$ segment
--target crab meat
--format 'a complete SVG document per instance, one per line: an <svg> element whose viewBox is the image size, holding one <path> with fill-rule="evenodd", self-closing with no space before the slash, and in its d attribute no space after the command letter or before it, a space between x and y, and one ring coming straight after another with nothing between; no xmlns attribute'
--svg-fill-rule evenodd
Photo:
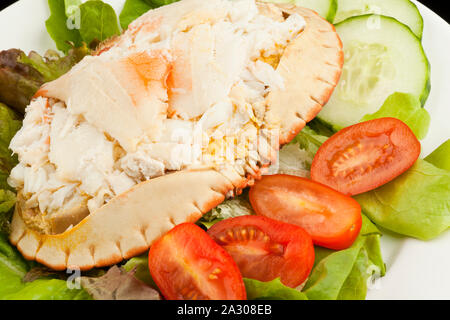
<svg viewBox="0 0 450 320"><path fill-rule="evenodd" d="M11 147L19 156L20 161L8 180L19 191L9 239L27 259L37 261L51 268L59 270L74 266L83 270L111 265L145 252L154 241L177 224L196 221L204 214L252 183L274 159L280 144L288 143L319 112L334 90L343 67L342 44L333 26L310 10L289 4L273 4L251 0L183 0L149 12L134 22L123 35L102 44L93 57L84 60L66 76L47 86L52 92L42 89L28 108L23 127L12 141ZM81 168L73 161L64 164L66 171L82 172L89 165L96 170L95 177L98 188L88 188L84 177L74 176L69 180L49 158L52 147L51 130L56 112L61 120L77 124L66 130L52 133L62 139L77 133L98 142L106 155L94 152L70 155L80 160ZM230 87L229 80L235 76L231 59L230 75L210 74L199 76L193 68L189 33L198 27L209 31L211 41L204 44L216 51L201 53L213 60L218 50L246 56L244 67ZM123 72L123 61L143 53L160 61L156 65L169 66L155 77L143 77L153 82L149 90L156 90L149 106L145 90L134 91L133 81L141 81L135 72ZM88 67L93 60L110 69L98 71L104 80L75 93L60 90L80 90L79 86L71 89L77 71ZM237 52L214 42L216 29L232 36L237 32L246 39L249 50ZM202 79L224 80L224 87L215 92L215 83L204 83L214 94L205 98L201 91L193 94ZM67 107L73 103L72 95L85 96L87 105ZM171 103L174 98L191 102L187 105ZM107 156L106 164L97 165L95 159ZM111 103L110 108L118 115L108 115L104 110ZM145 113L152 119L152 126L146 126ZM166 113L160 122L158 115L163 107ZM209 106L197 105L198 100L213 104ZM103 116L121 127L110 126ZM116 93L108 81L117 82ZM184 146L191 150L189 156L183 154ZM112 169L109 161L111 145L113 160ZM225 98L219 102L222 92L228 92ZM66 100L57 99L56 94L66 96ZM175 159L166 156L174 150ZM94 195L85 192L94 189L98 189ZM210 66L201 66L206 73Z"/></svg>
<svg viewBox="0 0 450 320"><path fill-rule="evenodd" d="M28 108L23 127L11 143L12 150L19 155L20 164L10 177L10 184L23 190L23 198L27 205L51 219L77 204L93 212L115 197L145 181L162 176L171 171L178 171L197 166L218 168L231 167L241 176L254 175L259 171L258 165L271 161L273 152L278 150L278 138L274 144L262 133L266 109L265 98L272 91L284 89L285 81L275 68L285 47L301 33L305 26L305 21L299 14L293 14L286 18L276 19L261 14L255 0L184 0L162 9L152 10L131 24L124 34L97 55L87 57L64 76L43 86L39 96ZM47 231L62 228L46 227ZM39 220L38 230L45 221Z"/></svg>

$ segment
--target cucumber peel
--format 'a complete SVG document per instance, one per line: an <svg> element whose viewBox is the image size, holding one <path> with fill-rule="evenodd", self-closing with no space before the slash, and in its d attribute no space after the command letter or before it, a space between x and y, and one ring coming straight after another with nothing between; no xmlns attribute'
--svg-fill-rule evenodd
<svg viewBox="0 0 450 320"><path fill-rule="evenodd" d="M408 26L418 38L422 39L423 29L423 19L416 5L409 0L338 0L338 9L334 21L335 24L343 21L348 18L355 16L367 14L376 14L390 16L394 18Z"/></svg>

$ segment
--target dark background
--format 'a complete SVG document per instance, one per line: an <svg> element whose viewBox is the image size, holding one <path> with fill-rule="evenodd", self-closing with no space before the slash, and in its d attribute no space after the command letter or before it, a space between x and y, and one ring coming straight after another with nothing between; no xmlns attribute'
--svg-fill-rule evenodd
<svg viewBox="0 0 450 320"><path fill-rule="evenodd" d="M438 0L419 0L419 1L438 14L448 22L450 23L450 8L446 7L446 3L447 5L448 1ZM13 3L17 1L13 0L0 0L0 10L3 9Z"/></svg>

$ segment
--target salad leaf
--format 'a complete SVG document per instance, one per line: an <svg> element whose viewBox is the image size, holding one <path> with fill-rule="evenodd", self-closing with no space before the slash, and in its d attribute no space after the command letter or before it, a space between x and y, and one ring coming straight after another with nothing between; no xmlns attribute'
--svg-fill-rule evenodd
<svg viewBox="0 0 450 320"><path fill-rule="evenodd" d="M43 58L35 52L30 52L28 56L22 51L17 49L12 49L0 52L0 101L11 107L23 114L25 109L31 99L43 83L54 80L68 71L85 56L89 53L89 49L85 46L75 48L71 48L66 56L62 57L56 52L52 50L47 51Z"/></svg>
<svg viewBox="0 0 450 320"><path fill-rule="evenodd" d="M134 275L135 271L134 270L127 272L116 266L114 266L109 269L107 273L100 277L81 277L81 283L84 289L89 293L90 293L95 300L161 300L160 294L155 290L136 278Z"/></svg>
<svg viewBox="0 0 450 320"><path fill-rule="evenodd" d="M148 264L148 255L146 254L136 257L135 257L127 261L122 267L125 271L129 272L134 270L134 276L141 281L147 284L153 288L157 288L157 287L150 274Z"/></svg>
<svg viewBox="0 0 450 320"><path fill-rule="evenodd" d="M14 193L8 190L6 190L0 189L0 232L3 233L9 234L10 230L10 220L12 216L12 212L15 204L16 202L16 197Z"/></svg>
<svg viewBox="0 0 450 320"><path fill-rule="evenodd" d="M276 279L272 281L268 282L262 282L257 280L244 278L244 283L246 288L247 296L247 300L308 300L307 296L304 293L292 288L288 287L281 283L280 279Z"/></svg>
<svg viewBox="0 0 450 320"><path fill-rule="evenodd" d="M48 268L44 266L38 265L33 267L32 267L22 279L23 282L32 282L39 279L44 278L46 278L67 279L66 275L62 273Z"/></svg>
<svg viewBox="0 0 450 320"><path fill-rule="evenodd" d="M370 276L369 269L370 264L367 252L365 248L361 248L356 258L355 262L351 271L341 288L338 295L337 300L363 300L365 299L368 287L367 286L368 277Z"/></svg>
<svg viewBox="0 0 450 320"><path fill-rule="evenodd" d="M364 299L367 293L369 277L373 276L372 271L377 270L379 276L385 275L385 266L382 260L379 242L381 233L371 221L363 215L363 223L360 235L352 246L346 250L336 251L317 247L315 266L305 287L304 292L310 300Z"/></svg>
<svg viewBox="0 0 450 320"><path fill-rule="evenodd" d="M23 113L31 98L37 91L44 81L43 76L35 69L31 66L19 62L22 51L15 49L5 50L0 52L0 101L12 107L19 112Z"/></svg>
<svg viewBox="0 0 450 320"><path fill-rule="evenodd" d="M66 17L69 17L73 15L76 8L77 10L82 3L81 0L64 0L65 11Z"/></svg>
<svg viewBox="0 0 450 320"><path fill-rule="evenodd" d="M275 170L279 174L285 174L297 176L302 177L310 177L310 173L309 170L313 160L313 158L311 154L296 144L287 144L280 150L278 163L274 163L268 170Z"/></svg>
<svg viewBox="0 0 450 320"><path fill-rule="evenodd" d="M418 160L412 168L394 180L375 190L354 197L361 205L363 210L376 224L394 232L423 240L427 240L435 238L450 226L450 172L438 168L423 160Z"/></svg>
<svg viewBox="0 0 450 320"><path fill-rule="evenodd" d="M7 236L0 233L0 300L69 300L90 299L90 296L82 289L69 289L65 280L53 279L39 279L32 282L25 283L22 280L30 268L30 263L24 260L20 253L8 243Z"/></svg>
<svg viewBox="0 0 450 320"><path fill-rule="evenodd" d="M150 10L169 4L179 1L180 0L126 0L125 4L119 17L121 27L124 29L128 28L129 24Z"/></svg>
<svg viewBox="0 0 450 320"><path fill-rule="evenodd" d="M315 132L316 135L318 135L326 137L330 137L335 134L335 132L331 126L318 118L315 118L307 124L307 127Z"/></svg>
<svg viewBox="0 0 450 320"><path fill-rule="evenodd" d="M80 5L81 21L79 32L83 41L91 46L94 42L97 44L107 39L120 34L120 30L116 14L114 10L110 5L98 0L90 0Z"/></svg>
<svg viewBox="0 0 450 320"><path fill-rule="evenodd" d="M155 7L158 7L173 3L178 1L180 0L145 0L146 2Z"/></svg>
<svg viewBox="0 0 450 320"><path fill-rule="evenodd" d="M300 148L308 152L312 158L314 157L320 147L328 138L328 137L319 134L308 126L304 126L306 127L292 140L290 144L298 144Z"/></svg>
<svg viewBox="0 0 450 320"><path fill-rule="evenodd" d="M314 157L322 143L329 138L318 133L307 125L290 143L286 145L280 150L279 155L278 163L274 163L269 169L269 172L273 173L286 174L303 177L310 177L309 171Z"/></svg>
<svg viewBox="0 0 450 320"><path fill-rule="evenodd" d="M11 189L8 185L6 180L9 174L12 169L17 163L17 157L12 157L12 152L9 148L10 141L16 133L21 127L21 121L17 119L17 115L10 109L5 105L0 103L0 189Z"/></svg>
<svg viewBox="0 0 450 320"><path fill-rule="evenodd" d="M9 233L9 223L16 200L15 194L12 192L12 188L7 183L7 179L11 170L17 164L17 156L12 157L12 152L9 148L9 145L12 138L21 126L21 121L17 119L17 115L6 106L0 103L0 232Z"/></svg>
<svg viewBox="0 0 450 320"><path fill-rule="evenodd" d="M64 0L48 0L49 8L51 14L49 18L46 22L47 31L55 43L57 48L66 54L73 46L77 47L82 46L82 39L79 31L76 25L72 26L69 22L68 18L66 14L66 4ZM69 5L72 5L76 2L68 2Z"/></svg>
<svg viewBox="0 0 450 320"><path fill-rule="evenodd" d="M119 17L121 27L124 29L128 28L129 24L148 11L155 7L146 0L126 0L125 4Z"/></svg>
<svg viewBox="0 0 450 320"><path fill-rule="evenodd" d="M418 139L423 139L426 137L430 123L430 116L426 109L422 108L422 105L420 101L415 95L397 92L389 96L379 110L375 113L364 116L361 120L361 122L386 117L391 117L396 118L406 123L416 135Z"/></svg>
<svg viewBox="0 0 450 320"><path fill-rule="evenodd" d="M55 42L58 49L67 54L72 47L81 47L85 43L91 47L97 46L99 42L103 41L113 36L120 34L120 30L116 14L114 10L110 5L98 0L90 0L84 3L78 0L48 0L51 15L46 22L47 31Z"/></svg>
<svg viewBox="0 0 450 320"><path fill-rule="evenodd" d="M221 204L216 207L202 217L198 222L209 228L216 223L222 220L235 217L255 214L249 202L247 193L243 193L243 194L234 198L226 200Z"/></svg>
<svg viewBox="0 0 450 320"><path fill-rule="evenodd" d="M0 295L0 299L7 300L91 300L92 298L84 289L69 289L66 282L67 281L55 279L40 279L33 282L27 283L22 282L20 286L17 286L15 291L5 295Z"/></svg>
<svg viewBox="0 0 450 320"><path fill-rule="evenodd" d="M55 50L48 50L43 57L33 51L30 52L28 56L22 52L17 62L31 66L40 73L43 77L44 82L49 82L58 78L69 71L72 67L83 59L90 51L84 43L82 46L75 48L71 48L66 56L61 57Z"/></svg>
<svg viewBox="0 0 450 320"><path fill-rule="evenodd" d="M427 157L424 160L428 162L441 169L445 170L450 171L450 139L445 142Z"/></svg>

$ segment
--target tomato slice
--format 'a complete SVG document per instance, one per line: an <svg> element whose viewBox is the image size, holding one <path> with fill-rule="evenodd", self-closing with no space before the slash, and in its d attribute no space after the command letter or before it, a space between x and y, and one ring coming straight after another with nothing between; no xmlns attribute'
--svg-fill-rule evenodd
<svg viewBox="0 0 450 320"><path fill-rule="evenodd" d="M175 227L151 246L149 253L149 269L153 279L164 297L169 300L246 300L246 293L242 276L236 264L228 253L211 239L201 228L191 223L184 223Z"/></svg>
<svg viewBox="0 0 450 320"><path fill-rule="evenodd" d="M208 230L208 234L231 255L237 264L243 276L265 282L280 278L281 282L287 286L294 288L299 286L308 278L314 263L314 249L311 237L301 227L277 221L261 216L244 216L227 219L217 223Z"/></svg>
<svg viewBox="0 0 450 320"><path fill-rule="evenodd" d="M311 179L329 186L347 195L355 195L375 189L392 180L410 168L417 160L421 151L421 145L412 131L404 122L394 118L380 118L351 126L340 131L325 142L319 149L313 161L311 168Z"/></svg>
<svg viewBox="0 0 450 320"><path fill-rule="evenodd" d="M265 176L250 189L249 198L252 206L257 214L302 227L311 235L314 244L336 250L345 249L352 245L359 233L362 225L361 209L359 204L353 199L317 182L300 177L285 175Z"/></svg>

